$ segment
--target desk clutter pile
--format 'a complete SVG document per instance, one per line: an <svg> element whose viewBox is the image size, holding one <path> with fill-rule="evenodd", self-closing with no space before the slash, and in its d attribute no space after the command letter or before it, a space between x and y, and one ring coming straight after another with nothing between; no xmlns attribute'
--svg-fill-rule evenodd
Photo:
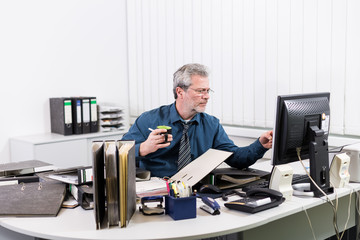
<svg viewBox="0 0 360 240"><path fill-rule="evenodd" d="M93 143L93 166L83 166L64 169L58 169L54 166L43 161L33 160L12 163L0 164L0 216L57 216L61 208L74 208L80 205L85 210L93 209L95 214L96 229L108 228L112 226L126 227L135 211L136 205L136 195L135 184L136 178L135 155L134 141L108 141L97 141ZM143 170L140 175L144 175Z"/></svg>
<svg viewBox="0 0 360 240"><path fill-rule="evenodd" d="M42 161L34 160L0 164L0 216L13 216L17 217L22 216L53 216L57 216L61 208L74 208L80 206L85 210L93 210L97 229L108 228L112 226L126 227L134 213L136 208L136 188L135 145L134 141L124 141L109 140L105 141L94 141L92 149L93 155L93 166L82 166L63 169L59 169L52 165ZM139 178L150 179L150 172L146 171L139 171Z"/></svg>
<svg viewBox="0 0 360 240"><path fill-rule="evenodd" d="M190 174L196 161L194 161L181 171L170 179L150 178L150 171L137 169L135 165L135 141L128 141L108 140L106 141L93 141L92 146L92 153L93 165L59 169L52 165L41 161L33 160L0 164L0 216L5 217L11 216L22 217L56 217L61 208L74 208L79 206L85 210L93 210L94 214L96 229L106 229L114 227L126 227L136 211L137 200L139 200L139 214L152 215L167 214L174 220L180 220L192 218L196 218L197 212L197 198L205 204L199 207L213 216L220 214L220 206L214 199L232 194L239 194L230 189L218 189L215 196L211 196L215 192L207 192L215 188L205 188L208 183L202 182L207 179L202 176L195 176L203 180L192 184L188 181L181 179L183 175ZM243 202L234 201L223 204L228 208L253 213L277 206L285 200L281 193L267 190L253 191L251 200L250 194L242 196L247 201ZM204 173L213 180L225 173L232 176L232 181L239 172L232 169ZM240 174L243 178L253 178L255 173L249 174ZM247 182L243 180L237 180L237 184ZM157 203L156 207L152 207L151 203ZM246 204L248 208L238 206ZM166 202L163 208L162 202Z"/></svg>

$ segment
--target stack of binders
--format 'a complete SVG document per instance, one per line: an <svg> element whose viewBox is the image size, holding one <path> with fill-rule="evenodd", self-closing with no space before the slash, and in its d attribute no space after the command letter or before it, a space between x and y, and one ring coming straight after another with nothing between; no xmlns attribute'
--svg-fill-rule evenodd
<svg viewBox="0 0 360 240"><path fill-rule="evenodd" d="M99 128L98 126L97 111L97 104L96 97L70 97L66 98L65 97L61 98L50 98L51 131L53 133L57 133L65 135L80 134L86 133L97 132Z"/></svg>
<svg viewBox="0 0 360 240"><path fill-rule="evenodd" d="M116 131L123 130L125 129L124 118L124 110L122 107L103 103L105 104L99 104L99 119L100 131L103 132Z"/></svg>
<svg viewBox="0 0 360 240"><path fill-rule="evenodd" d="M126 227L134 213L136 208L136 184L135 149L135 141L95 141L92 146L93 162L93 179L94 201L94 208L96 225L96 229L108 228L111 226Z"/></svg>

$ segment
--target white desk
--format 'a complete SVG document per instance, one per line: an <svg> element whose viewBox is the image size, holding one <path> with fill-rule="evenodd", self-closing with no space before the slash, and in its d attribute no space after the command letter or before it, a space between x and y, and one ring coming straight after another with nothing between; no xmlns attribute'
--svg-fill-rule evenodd
<svg viewBox="0 0 360 240"><path fill-rule="evenodd" d="M197 218L175 221L169 215L152 216L144 216L137 210L127 228L114 228L102 230L96 230L93 210L86 211L79 207L75 209L62 209L57 217L51 218L0 218L0 225L12 231L39 238L52 239L113 239L197 239L229 234L239 232L239 239L265 239L264 235L269 239L312 239L312 234L303 209L307 209L319 240L334 235L332 223L332 211L329 205L323 199L306 197L306 198L293 197L291 201L287 201L277 207L255 214L250 214L228 209L223 206L223 200L217 200L222 206L220 215L212 216L200 209L201 199L197 205ZM349 188L337 189L338 195L341 199L339 206L339 229L343 229L347 214ZM351 215L348 228L355 225L355 209L353 196ZM355 190L360 190L360 184L350 184ZM331 198L335 199L335 194L331 194Z"/></svg>

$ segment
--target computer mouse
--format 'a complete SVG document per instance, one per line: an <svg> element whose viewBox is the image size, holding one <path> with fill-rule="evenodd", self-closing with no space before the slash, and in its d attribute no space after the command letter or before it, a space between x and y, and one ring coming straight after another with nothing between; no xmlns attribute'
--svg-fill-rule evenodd
<svg viewBox="0 0 360 240"><path fill-rule="evenodd" d="M210 184L204 184L206 185L202 185L199 190L199 193L214 194L220 194L222 193L221 188L220 190L217 186Z"/></svg>

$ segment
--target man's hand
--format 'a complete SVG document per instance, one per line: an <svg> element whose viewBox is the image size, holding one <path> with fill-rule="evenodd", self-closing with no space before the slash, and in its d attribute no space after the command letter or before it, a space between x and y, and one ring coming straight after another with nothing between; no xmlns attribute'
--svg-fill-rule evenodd
<svg viewBox="0 0 360 240"><path fill-rule="evenodd" d="M269 131L264 133L260 136L259 140L263 147L268 149L272 148L273 131L271 130Z"/></svg>
<svg viewBox="0 0 360 240"><path fill-rule="evenodd" d="M168 147L173 139L171 134L168 134L168 136L167 143L164 143L165 139L165 137L164 135L160 135L160 133L164 133L168 131L165 129L154 129L149 135L146 141L140 144L139 153L140 156L145 156L149 154L158 150L158 149Z"/></svg>

